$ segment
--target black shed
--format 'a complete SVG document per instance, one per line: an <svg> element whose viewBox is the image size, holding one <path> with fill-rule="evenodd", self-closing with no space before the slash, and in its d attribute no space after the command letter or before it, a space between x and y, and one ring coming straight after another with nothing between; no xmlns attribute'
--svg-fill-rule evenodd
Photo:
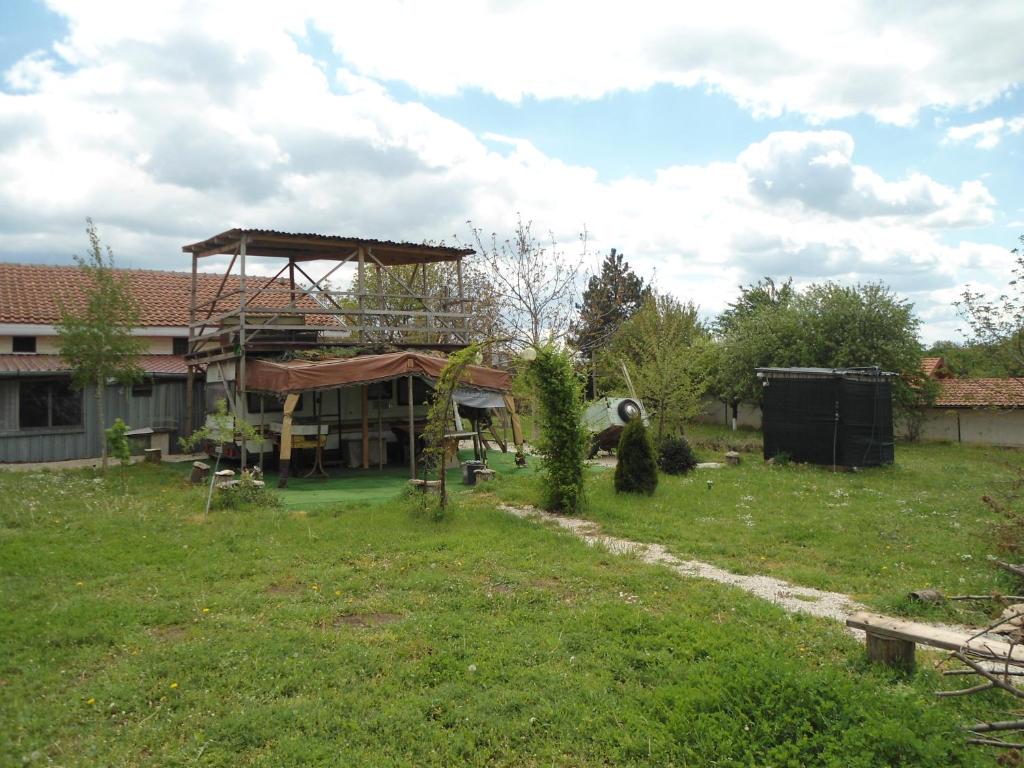
<svg viewBox="0 0 1024 768"><path fill-rule="evenodd" d="M795 461L850 467L874 466L894 463L892 399L892 379L896 374L881 371L878 367L838 369L812 368L760 368L755 371L763 386L762 410L765 460L785 452Z"/></svg>

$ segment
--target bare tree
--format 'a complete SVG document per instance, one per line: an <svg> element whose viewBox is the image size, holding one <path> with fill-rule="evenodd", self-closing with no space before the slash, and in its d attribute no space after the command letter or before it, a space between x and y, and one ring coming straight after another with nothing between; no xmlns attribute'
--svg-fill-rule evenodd
<svg viewBox="0 0 1024 768"><path fill-rule="evenodd" d="M550 242L540 242L531 231L532 223L519 216L513 237L501 240L494 232L486 243L482 230L470 225L478 250L487 266L490 278L500 297L498 308L502 326L518 346L540 346L549 342L557 342L569 334L575 313L579 277L586 254L587 234L585 230L579 235L581 250L577 256L569 256L559 248L553 233L549 232Z"/></svg>

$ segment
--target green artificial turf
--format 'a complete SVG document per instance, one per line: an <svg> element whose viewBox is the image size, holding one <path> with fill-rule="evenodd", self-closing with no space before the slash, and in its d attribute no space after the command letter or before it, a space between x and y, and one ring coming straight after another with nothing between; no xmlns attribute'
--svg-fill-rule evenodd
<svg viewBox="0 0 1024 768"><path fill-rule="evenodd" d="M729 587L677 575L587 546L570 536L494 510L493 484L460 496L443 522L413 514L402 500L369 505L340 502L303 509L254 507L201 514L205 489L189 486L180 469L139 464L101 477L92 472L0 474L0 765L125 766L511 766L984 765L988 755L965 748L960 723L997 713L1001 699L941 700L930 695L934 688L958 683L927 669L906 677L866 664L862 648L835 623L792 615ZM598 486L611 473L592 474Z"/></svg>

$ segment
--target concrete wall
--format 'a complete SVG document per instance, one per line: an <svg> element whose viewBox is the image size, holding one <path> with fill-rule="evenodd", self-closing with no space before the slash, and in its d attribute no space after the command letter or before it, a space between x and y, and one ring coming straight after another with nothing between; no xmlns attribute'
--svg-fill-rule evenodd
<svg viewBox="0 0 1024 768"><path fill-rule="evenodd" d="M927 414L920 435L922 440L939 440L962 443L1016 447L1024 447L1024 410L972 409L931 409ZM905 429L899 428L900 434L905 434Z"/></svg>
<svg viewBox="0 0 1024 768"><path fill-rule="evenodd" d="M694 420L701 423L712 424L731 427L732 407L723 403L719 400L711 397L703 397L702 402L702 407L701 411ZM760 407L750 403L740 403L737 412L737 427L761 429L762 416Z"/></svg>
<svg viewBox="0 0 1024 768"><path fill-rule="evenodd" d="M974 409L931 409L927 414L920 434L921 440L938 440L971 444L1017 447L1024 447L1024 410ZM716 399L707 397L702 400L702 410L694 421L730 427L731 423L731 408ZM737 426L761 429L761 411L759 407L747 402L739 405ZM896 428L897 434L906 437L905 426L897 423Z"/></svg>
<svg viewBox="0 0 1024 768"><path fill-rule="evenodd" d="M96 424L97 403L93 387L83 391L83 425L76 427L66 427L20 431L18 423L19 386L31 386L40 379L25 377L17 379L0 379L0 463L51 461L96 457L100 455L104 436ZM112 386L105 391L105 416L109 426L119 416L133 429L147 427L171 427L170 446L172 451L178 450L177 437L186 434L186 382L184 378L156 379L151 396L133 396L130 387ZM201 383L196 385L197 423L201 423L203 396Z"/></svg>

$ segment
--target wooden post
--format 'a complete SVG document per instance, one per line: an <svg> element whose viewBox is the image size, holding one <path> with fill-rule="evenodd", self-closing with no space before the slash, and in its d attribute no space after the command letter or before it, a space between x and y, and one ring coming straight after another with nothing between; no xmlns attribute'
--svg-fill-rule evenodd
<svg viewBox="0 0 1024 768"><path fill-rule="evenodd" d="M457 290L458 296L458 313L465 313L463 287L462 264L462 256L459 256L456 261ZM463 333L461 341L468 344L470 340L469 336L468 318L462 317L457 324L461 326Z"/></svg>
<svg viewBox="0 0 1024 768"><path fill-rule="evenodd" d="M299 394L287 394L283 410L283 418L280 449L279 474L278 487L286 488L290 469L290 460L292 448L292 420L294 411L299 399Z"/></svg>
<svg viewBox="0 0 1024 768"><path fill-rule="evenodd" d="M357 248L357 286L358 296L357 296L359 315L360 339L365 341L366 337L365 324L366 326L366 316L364 313L365 305L365 255L363 247ZM364 452L364 468L367 468L366 462L367 458ZM365 402L365 387L364 389L364 404Z"/></svg>
<svg viewBox="0 0 1024 768"><path fill-rule="evenodd" d="M195 406L194 402L195 374L195 366L188 364L187 373L186 410L186 434L190 435L195 431L194 420L194 414Z"/></svg>
<svg viewBox="0 0 1024 768"><path fill-rule="evenodd" d="M868 659L873 662L880 662L892 667L901 668L911 672L915 666L915 642L907 640L883 637L867 632L866 637L866 646Z"/></svg>
<svg viewBox="0 0 1024 768"><path fill-rule="evenodd" d="M296 300L295 287L295 266L293 258L289 258L288 264L289 274L289 282L290 296L289 294L290 303L294 304Z"/></svg>
<svg viewBox="0 0 1024 768"><path fill-rule="evenodd" d="M382 471L384 464L384 449L385 447L383 433L383 424L381 400L379 396L376 401L378 420L378 469Z"/></svg>
<svg viewBox="0 0 1024 768"><path fill-rule="evenodd" d="M511 422L513 442L519 452L523 451L523 438L520 421L516 410L514 398L512 394L504 394L503 399Z"/></svg>
<svg viewBox="0 0 1024 768"><path fill-rule="evenodd" d="M411 374L407 377L408 409L409 452L410 458L410 475L412 479L416 478L415 426L413 392L413 378Z"/></svg>
<svg viewBox="0 0 1024 768"><path fill-rule="evenodd" d="M260 437L260 444L259 467L262 475L264 468L264 433L265 411L265 395L261 394L260 397L260 427L259 431Z"/></svg>
<svg viewBox="0 0 1024 768"><path fill-rule="evenodd" d="M362 387L362 406L361 410L362 420L362 469L369 469L369 419L368 396L368 385L364 384Z"/></svg>
<svg viewBox="0 0 1024 768"><path fill-rule="evenodd" d="M338 461L339 467L343 460L344 452L342 442L342 394L340 386L336 391L337 393L337 412L338 444Z"/></svg>
<svg viewBox="0 0 1024 768"><path fill-rule="evenodd" d="M240 260L240 284L239 339L239 361L236 376L237 390L240 396L236 402L236 409L235 418L245 422L247 418L247 409L245 363L246 359L245 347L246 341L245 335L246 283L246 255L247 235L243 234L241 238L239 254ZM243 470L247 467L247 440L243 438L240 453L240 465Z"/></svg>

